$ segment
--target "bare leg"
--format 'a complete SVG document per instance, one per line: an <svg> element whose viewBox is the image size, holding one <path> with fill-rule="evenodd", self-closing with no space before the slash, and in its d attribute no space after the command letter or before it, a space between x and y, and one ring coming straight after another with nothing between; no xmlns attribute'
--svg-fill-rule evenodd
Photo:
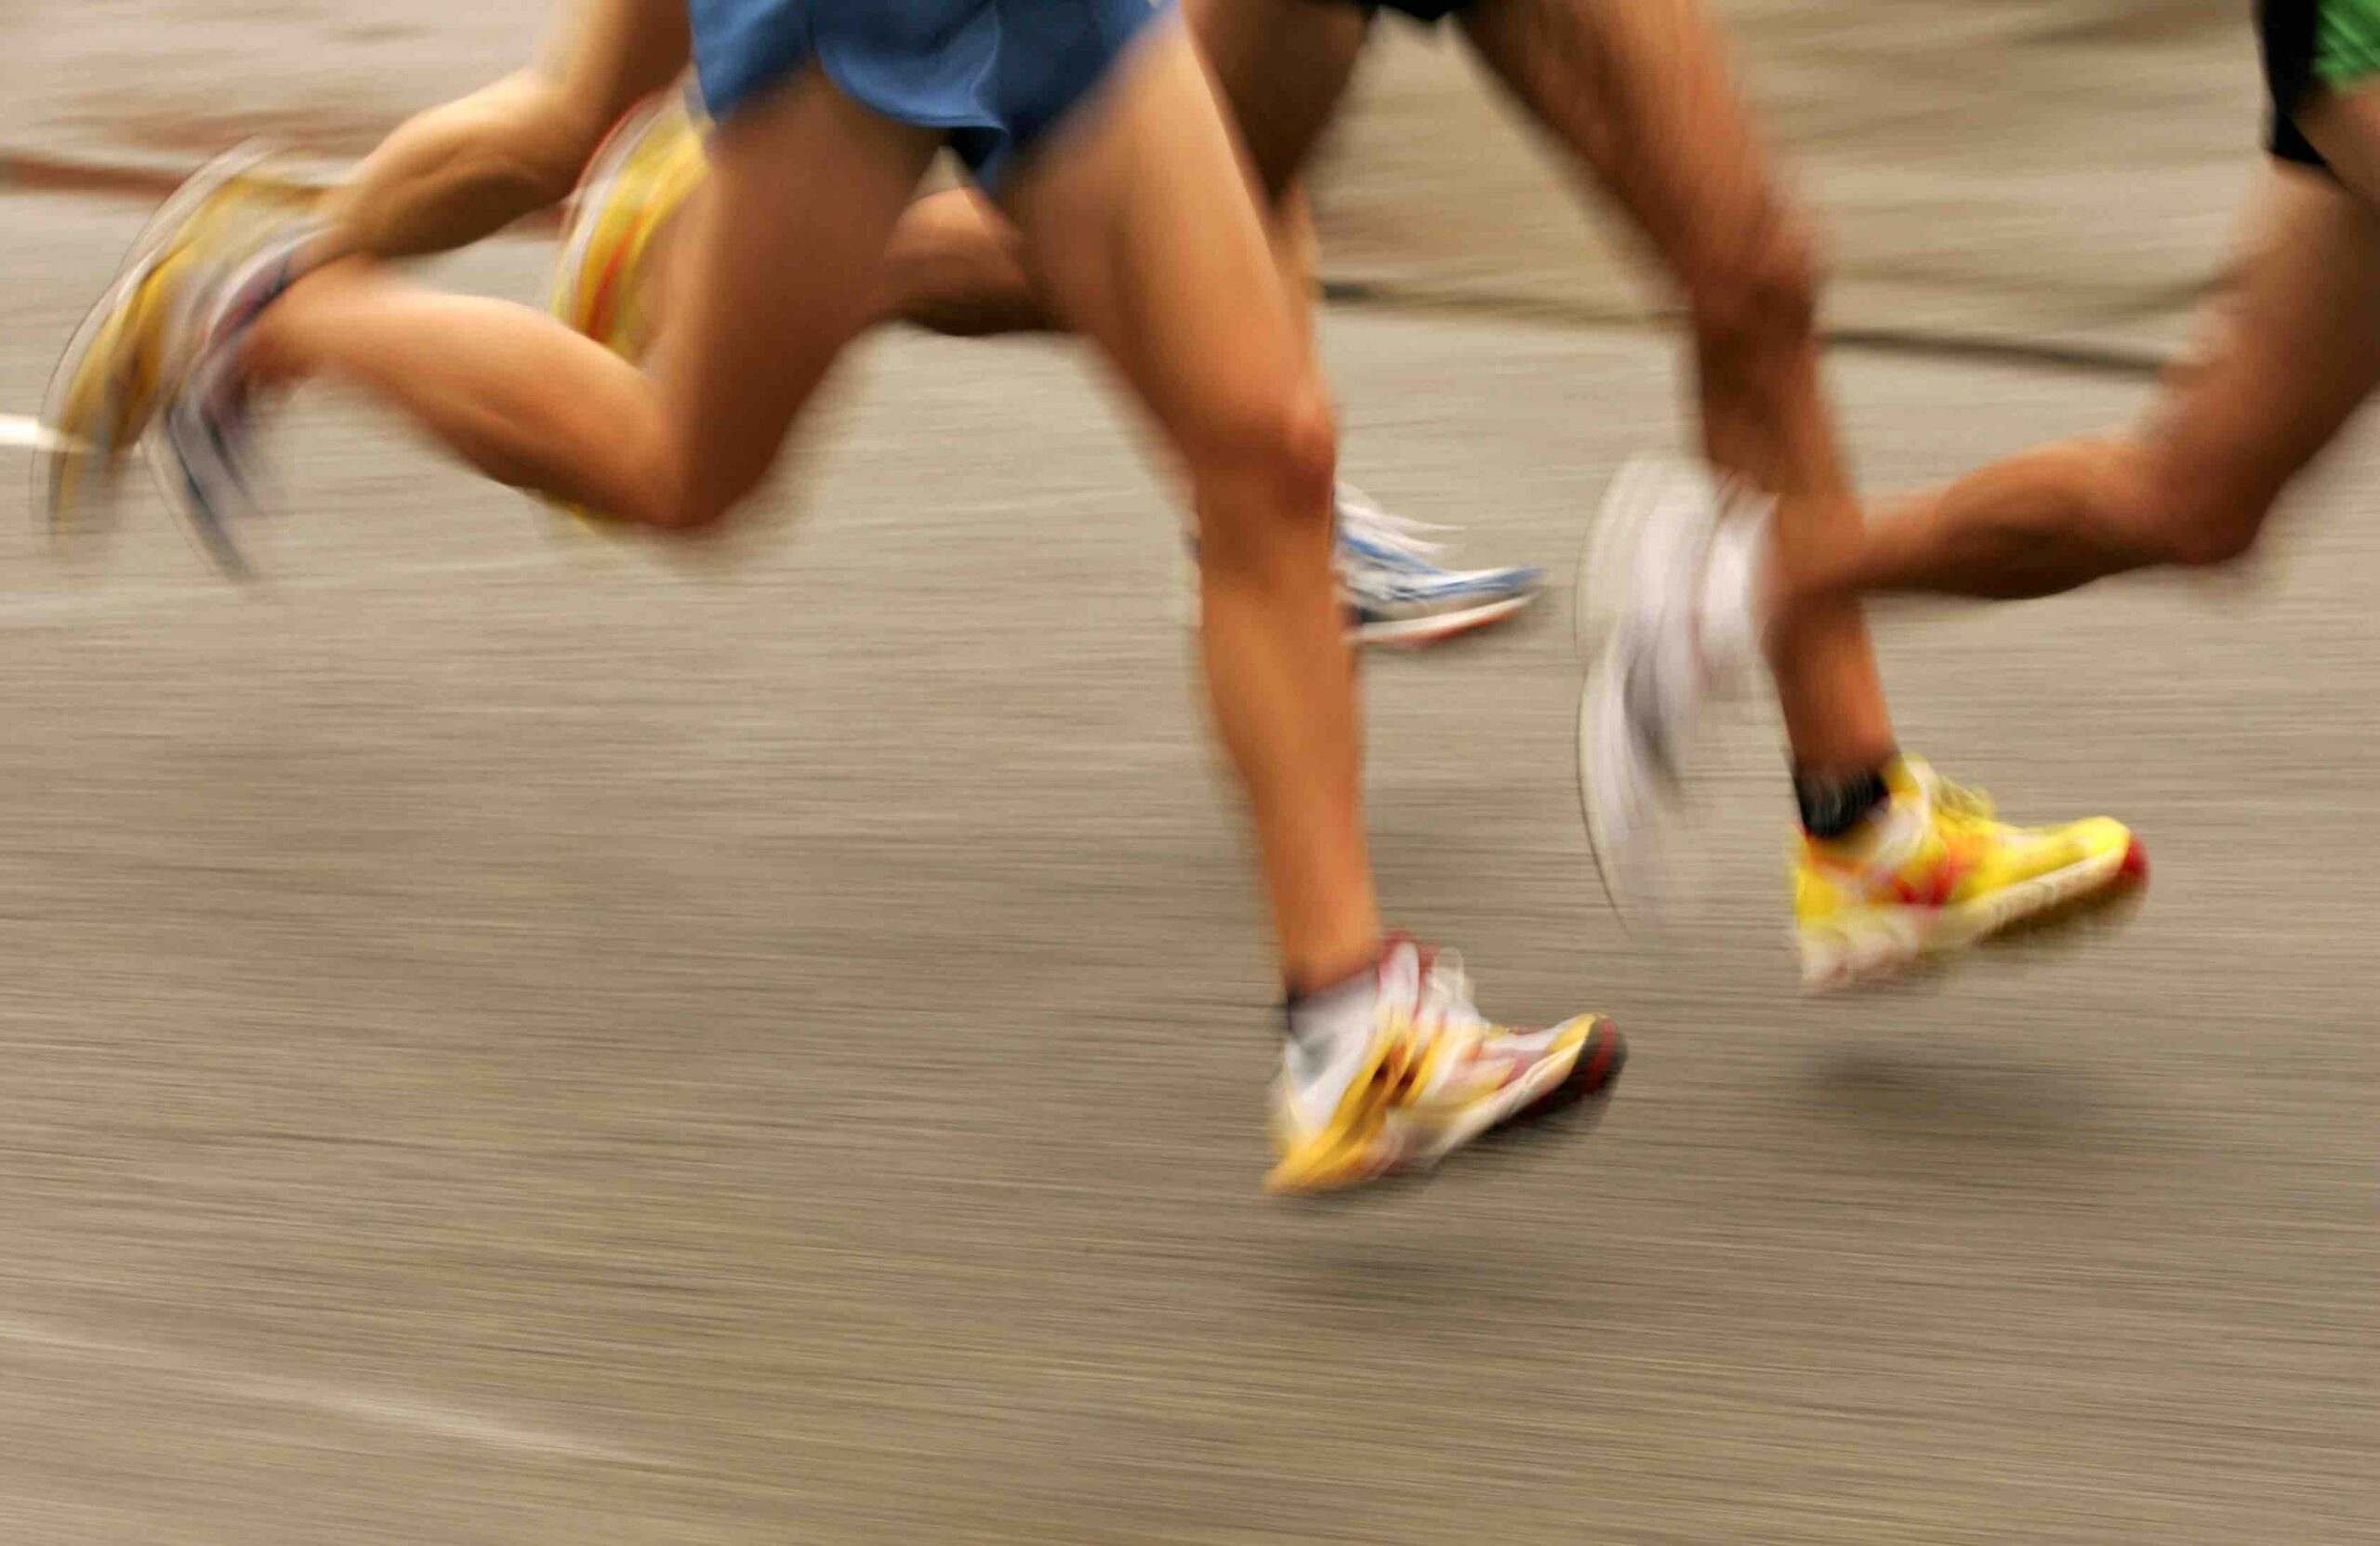
<svg viewBox="0 0 2380 1546"><path fill-rule="evenodd" d="M2049 595L2146 565L2218 563L2246 551L2283 487L2321 451L2380 380L2380 215L2373 206L2321 178L2283 172L2234 312L2209 359L2170 381L2155 419L2138 441L2070 441L2008 459L1894 509L1864 540L1833 551L1816 568L1771 575L1772 615L1866 593L1923 591L1995 600Z"/></svg>
<svg viewBox="0 0 2380 1546"><path fill-rule="evenodd" d="M972 188L954 188L916 201L899 222L889 247L873 310L879 322L903 321L931 331L955 337L978 337L1048 330L1056 325L1040 285L1027 267L1022 240L1005 216Z"/></svg>
<svg viewBox="0 0 2380 1546"><path fill-rule="evenodd" d="M766 475L794 418L866 314L866 300L892 228L935 147L930 133L890 123L851 103L813 73L740 112L713 136L711 185L691 214L684 252L669 271L671 325L654 376L644 376L592 341L526 308L430 293L344 267L305 278L258 321L247 363L265 381L324 374L346 380L388 402L489 474L644 523L668 527L702 526L725 512Z"/></svg>
<svg viewBox="0 0 2380 1546"><path fill-rule="evenodd" d="M1188 0L1184 13L1210 64L1270 209L1276 266L1309 326L1314 279L1314 236L1299 178L1312 149L1335 112L1363 46L1366 23L1354 7L1313 0ZM877 306L878 316L959 337L1040 330L1056 324L1046 294L1028 268L1022 241L997 211L971 190L954 190L919 201L896 230Z"/></svg>
<svg viewBox="0 0 2380 1546"><path fill-rule="evenodd" d="M669 85L686 65L689 48L684 0L575 0L564 29L537 65L460 100L431 109L399 126L324 203L329 229L322 256L409 257L462 247L565 198L607 131L637 102Z"/></svg>
<svg viewBox="0 0 2380 1546"><path fill-rule="evenodd" d="M1284 978L1295 991L1331 983L1376 958L1381 929L1360 809L1359 745L1352 658L1341 637L1329 561L1334 433L1324 391L1294 312L1275 284L1265 240L1209 79L1185 33L1170 28L1143 41L1105 92L1022 174L1012 202L1035 267L1067 320L1096 339L1163 429L1191 473L1202 535L1203 657L1219 727L1250 801L1278 935Z"/></svg>
<svg viewBox="0 0 2380 1546"><path fill-rule="evenodd" d="M1776 545L1789 568L1857 542L1860 529L1820 386L1813 258L1730 79L1723 40L1699 0L1482 0L1463 20L1482 57L1540 124L1626 209L1682 288L1693 320L1706 451L1713 464L1779 497ZM1797 762L1819 770L1869 769L1892 755L1895 736L1869 637L1855 606L1841 602L1805 608L1772 638L1778 696Z"/></svg>
<svg viewBox="0 0 2380 1546"><path fill-rule="evenodd" d="M1313 154L1342 104L1365 46L1368 25L1358 8L1334 0L1187 0L1187 12L1259 192L1276 271L1302 327L1312 337L1316 294L1317 242L1304 180Z"/></svg>

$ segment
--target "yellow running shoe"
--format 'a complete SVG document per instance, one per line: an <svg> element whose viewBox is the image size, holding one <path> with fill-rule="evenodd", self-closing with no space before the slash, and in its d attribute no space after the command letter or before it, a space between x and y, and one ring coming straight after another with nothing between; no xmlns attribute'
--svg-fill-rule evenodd
<svg viewBox="0 0 2380 1546"><path fill-rule="evenodd" d="M1401 937L1390 940L1373 973L1368 1002L1355 1003L1340 1033L1290 1037L1275 1096L1274 1132L1276 1163L1265 1184L1275 1194L1318 1194L1348 1189L1395 1174L1425 1172L1448 1154L1483 1137L1562 1113L1575 1113L1607 1101L1625 1062L1625 1045L1616 1027L1601 1016L1582 1015L1534 1033L1490 1024L1474 1008L1461 963Z"/></svg>
<svg viewBox="0 0 2380 1546"><path fill-rule="evenodd" d="M271 150L252 144L229 152L205 165L165 202L139 233L116 277L74 333L49 386L42 419L53 436L40 468L52 537L60 537L79 509L107 498L123 458L140 439L186 363L177 347L180 306L198 260L236 231L251 230L266 216L284 220L317 196L286 176Z"/></svg>
<svg viewBox="0 0 2380 1546"><path fill-rule="evenodd" d="M674 220L707 173L704 144L684 92L660 94L621 120L600 147L574 196L550 297L550 314L633 363L641 364L659 332L658 279ZM606 519L575 506L557 505L566 512L591 522Z"/></svg>
<svg viewBox="0 0 2380 1546"><path fill-rule="evenodd" d="M1921 760L1904 758L1885 770L1890 800L1843 840L1800 839L1795 865L1796 932L1805 987L1828 988L1890 972L1925 957L1963 948L2026 919L2143 884L2149 873L2145 849L2125 826L2109 818L2091 818L2055 827L2024 828L1997 821L1988 797L1944 781Z"/></svg>

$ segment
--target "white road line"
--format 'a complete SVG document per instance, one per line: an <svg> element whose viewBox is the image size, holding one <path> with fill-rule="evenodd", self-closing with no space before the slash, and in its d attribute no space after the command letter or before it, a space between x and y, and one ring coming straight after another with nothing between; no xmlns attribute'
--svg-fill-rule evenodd
<svg viewBox="0 0 2380 1546"><path fill-rule="evenodd" d="M377 569L339 577L303 582L265 581L249 588L227 580L209 583L140 586L98 589L86 594L0 594L0 628L18 623L36 623L53 618L98 614L175 603L297 596L383 587L425 578L561 568L564 561L561 555L520 554L507 556Z"/></svg>
<svg viewBox="0 0 2380 1546"><path fill-rule="evenodd" d="M0 446L34 450L47 450L60 448L68 443L64 439L42 425L36 418L13 415L0 415Z"/></svg>
<svg viewBox="0 0 2380 1546"><path fill-rule="evenodd" d="M84 594L0 594L0 625L241 595L243 588L228 582L117 588ZM417 578L531 570L557 566L564 560L558 551L377 569L338 578L292 583L263 582L264 594L306 594L369 588ZM31 416L0 413L0 447L46 451L69 443Z"/></svg>
<svg viewBox="0 0 2380 1546"><path fill-rule="evenodd" d="M208 1387L216 1392L503 1450L676 1470L676 1462L584 1436L530 1426L489 1414L417 1399L281 1377L258 1375L169 1350L91 1336L63 1327L11 1316L0 1316L0 1342L54 1356L169 1376Z"/></svg>

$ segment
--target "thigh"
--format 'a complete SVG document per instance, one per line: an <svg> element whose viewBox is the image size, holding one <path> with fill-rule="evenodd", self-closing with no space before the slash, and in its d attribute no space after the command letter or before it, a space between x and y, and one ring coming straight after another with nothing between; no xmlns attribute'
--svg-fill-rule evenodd
<svg viewBox="0 0 2380 1546"><path fill-rule="evenodd" d="M2276 170L2238 286L2214 319L2216 331L2170 383L2145 434L2162 486L2189 494L2188 507L2250 510L2252 519L2331 442L2380 380L2380 212L2317 173Z"/></svg>
<svg viewBox="0 0 2380 1546"><path fill-rule="evenodd" d="M2342 182L2368 203L2380 204L2380 83L2368 82L2345 90L2320 90L2313 100L2301 105L2295 115L2296 126L2312 143Z"/></svg>
<svg viewBox="0 0 2380 1546"><path fill-rule="evenodd" d="M1479 0L1462 13L1462 27L1486 63L1527 112L1614 199L1668 262L1688 284L1741 261L1747 246L1765 241L1778 208L1774 173L1730 70L1725 38L1701 0Z"/></svg>
<svg viewBox="0 0 2380 1546"><path fill-rule="evenodd" d="M1146 36L1117 67L1116 78L1052 140L1011 190L1011 204L1045 291L1068 324L1095 339L1180 447L1196 457L1202 444L1277 413L1285 392L1310 390L1314 373L1306 343L1276 277L1252 192L1199 55L1181 28Z"/></svg>
<svg viewBox="0 0 2380 1546"><path fill-rule="evenodd" d="M794 418L869 312L875 280L892 229L939 142L932 132L887 120L848 100L813 69L740 110L714 131L708 151L712 175L687 219L668 274L667 325L654 369L663 392L665 432L673 437L667 462L681 482L675 506L691 523L715 518L756 485L771 465Z"/></svg>
<svg viewBox="0 0 2380 1546"><path fill-rule="evenodd" d="M1364 9L1344 0L1184 0L1184 12L1269 201L1281 199L1297 180L1341 103L1366 40L1368 22Z"/></svg>
<svg viewBox="0 0 2380 1546"><path fill-rule="evenodd" d="M645 98L670 86L685 70L691 58L686 0L572 0L538 63L538 73L561 91L571 103L607 128Z"/></svg>

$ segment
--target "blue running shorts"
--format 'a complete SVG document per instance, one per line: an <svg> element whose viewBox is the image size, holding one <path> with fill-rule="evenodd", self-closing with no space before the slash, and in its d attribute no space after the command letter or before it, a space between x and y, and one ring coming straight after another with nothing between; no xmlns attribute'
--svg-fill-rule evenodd
<svg viewBox="0 0 2380 1546"><path fill-rule="evenodd" d="M1015 155L1028 150L1092 90L1135 36L1171 9L1171 0L688 0L694 55L706 111L717 122L789 80L813 60L841 92L876 112L904 123L940 130L980 183L995 191Z"/></svg>

